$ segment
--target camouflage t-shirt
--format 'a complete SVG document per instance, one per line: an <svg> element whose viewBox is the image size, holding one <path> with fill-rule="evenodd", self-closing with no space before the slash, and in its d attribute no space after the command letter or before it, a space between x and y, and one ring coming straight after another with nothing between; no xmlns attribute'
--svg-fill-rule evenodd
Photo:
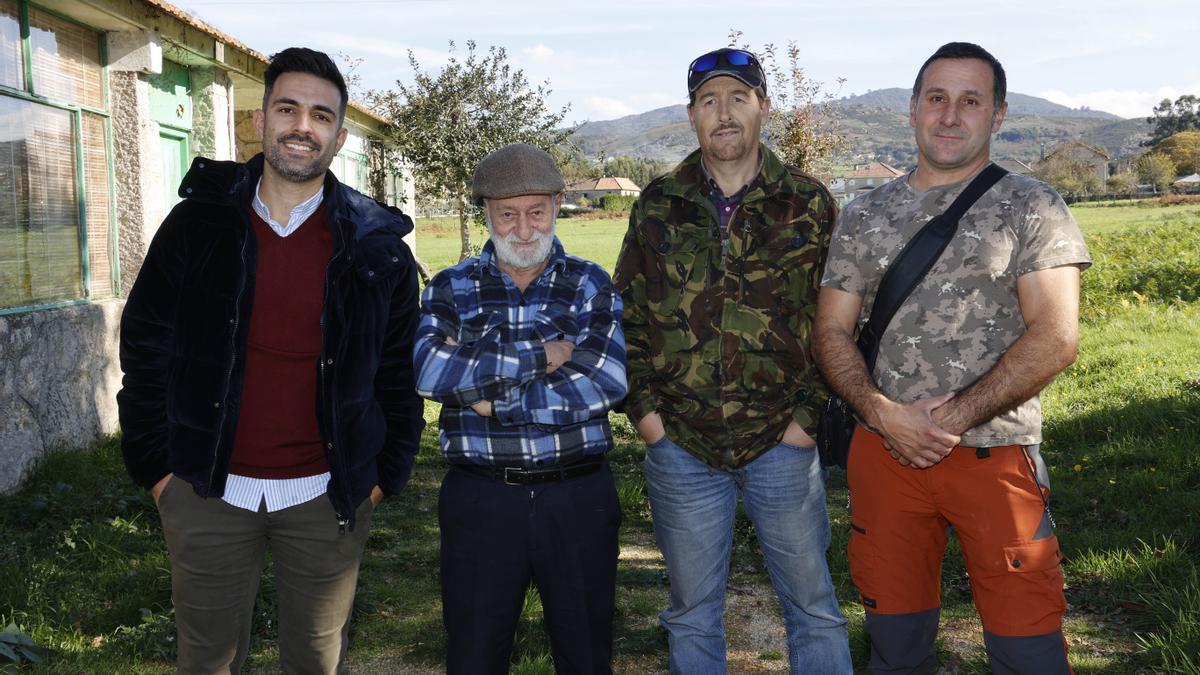
<svg viewBox="0 0 1200 675"><path fill-rule="evenodd" d="M873 376L883 393L895 401L908 402L966 388L987 372L1025 331L1017 294L1017 277L1030 272L1069 264L1090 265L1090 258L1078 226L1064 202L1050 186L1026 176L1010 173L984 194L960 220L956 234L931 270L898 310L883 335ZM866 324L884 271L911 238L929 220L945 211L971 179L918 192L909 186L907 177L901 177L853 201L841 214L833 234L822 286L853 293L864 298L859 323ZM962 438L963 446L986 446L1041 442L1041 407L1037 396L1020 406L968 431Z"/></svg>

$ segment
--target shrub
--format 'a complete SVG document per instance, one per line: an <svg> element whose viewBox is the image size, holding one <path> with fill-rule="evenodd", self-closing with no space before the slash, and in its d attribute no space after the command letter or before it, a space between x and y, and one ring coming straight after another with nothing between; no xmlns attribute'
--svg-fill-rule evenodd
<svg viewBox="0 0 1200 675"><path fill-rule="evenodd" d="M601 197L601 209L605 211L629 211L638 198L634 195L619 195L612 194Z"/></svg>

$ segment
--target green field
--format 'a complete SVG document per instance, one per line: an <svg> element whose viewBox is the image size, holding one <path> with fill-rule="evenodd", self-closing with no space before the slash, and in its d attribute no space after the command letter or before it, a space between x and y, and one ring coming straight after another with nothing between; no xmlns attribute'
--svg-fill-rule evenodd
<svg viewBox="0 0 1200 675"><path fill-rule="evenodd" d="M1066 632L1076 673L1200 672L1200 330L1200 205L1161 208L1144 205L1075 207L1097 264L1084 274L1082 341L1079 358L1045 393L1046 437L1043 450L1051 470L1054 512L1064 553L1069 609ZM0 498L0 579L0 622L13 623L46 651L45 661L21 672L168 673L173 631L166 557L155 507L124 475L115 439L82 451L57 453L43 461L18 493ZM439 671L444 647L438 590L437 486L444 471L434 437L434 407L410 489L380 506L364 562L349 658L352 673L426 673ZM666 672L666 640L656 621L667 597L663 564L654 546L640 470L644 450L625 418L613 417L618 446L611 455L625 517L618 581L615 671L625 673ZM778 614L748 521L737 520L727 619L731 671L786 671ZM943 618L939 646L942 673L988 673L963 565L953 545L944 568ZM844 553L848 527L844 473L833 470L827 485L835 535L830 560L858 668L865 666L866 640ZM562 219L558 229L568 250L613 266L625 222ZM540 628L536 593L530 593L514 652L515 673L551 673L548 644ZM266 574L253 629L251 672L275 672L272 578ZM447 235L423 231L416 249L436 270L457 258L458 241L452 227Z"/></svg>
<svg viewBox="0 0 1200 675"><path fill-rule="evenodd" d="M560 218L557 222L557 233L568 253L594 261L611 271L615 265L618 249L628 223L626 219L604 219ZM416 253L435 272L457 262L461 248L458 219L439 218L418 221ZM478 249L486 239L484 228L476 228L473 234L473 243Z"/></svg>

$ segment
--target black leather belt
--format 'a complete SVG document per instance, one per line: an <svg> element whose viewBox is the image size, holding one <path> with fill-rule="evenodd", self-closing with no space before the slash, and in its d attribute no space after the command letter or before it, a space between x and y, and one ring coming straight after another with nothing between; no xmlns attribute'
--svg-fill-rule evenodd
<svg viewBox="0 0 1200 675"><path fill-rule="evenodd" d="M586 459L569 465L534 469L526 469L519 467L502 467L472 464L454 463L450 467L464 472L504 482L509 485L526 485L564 480L594 473L600 469L604 461L602 457Z"/></svg>

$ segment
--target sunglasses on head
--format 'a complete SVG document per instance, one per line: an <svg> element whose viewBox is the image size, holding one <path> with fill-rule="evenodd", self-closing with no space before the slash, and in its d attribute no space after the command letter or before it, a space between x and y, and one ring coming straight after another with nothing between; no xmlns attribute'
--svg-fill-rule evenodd
<svg viewBox="0 0 1200 675"><path fill-rule="evenodd" d="M728 65L736 67L743 67L753 64L757 66L758 62L754 54L744 50L736 49L724 49L705 54L695 59L689 67L689 72L696 73L702 73L710 71L723 61Z"/></svg>

